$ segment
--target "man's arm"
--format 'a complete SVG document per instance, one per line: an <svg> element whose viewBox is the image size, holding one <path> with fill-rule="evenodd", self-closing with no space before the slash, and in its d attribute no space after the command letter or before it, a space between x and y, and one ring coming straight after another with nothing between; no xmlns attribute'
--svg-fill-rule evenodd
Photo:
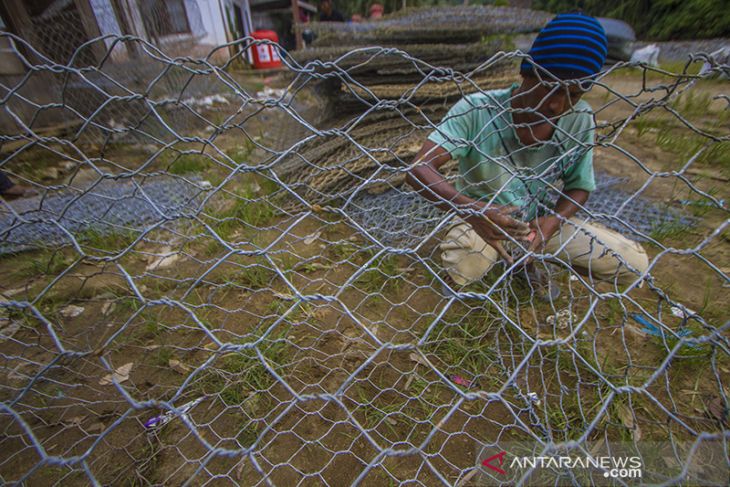
<svg viewBox="0 0 730 487"><path fill-rule="evenodd" d="M455 210L464 220L470 224L480 237L493 247L506 260L512 264L512 259L504 249L499 241L507 239L507 234L517 238L526 237L531 231L527 224L507 216L517 208L504 206L490 206L484 203L473 199L461 193L439 172L439 168L452 158L446 149L427 139L416 157L417 162L408 174L406 180L417 192L427 199L433 202L440 208L446 211Z"/></svg>

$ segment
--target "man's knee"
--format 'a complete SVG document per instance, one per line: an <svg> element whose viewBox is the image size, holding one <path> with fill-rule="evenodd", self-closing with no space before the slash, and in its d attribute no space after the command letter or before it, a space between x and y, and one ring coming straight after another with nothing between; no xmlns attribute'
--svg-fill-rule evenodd
<svg viewBox="0 0 730 487"><path fill-rule="evenodd" d="M642 279L649 266L649 260L648 255L643 247L636 242L625 239L618 248L612 249L615 253L614 261L615 265L611 268L604 269L603 278L607 280L612 280L615 278L619 285L630 285L638 279ZM643 281L639 285L643 285Z"/></svg>
<svg viewBox="0 0 730 487"><path fill-rule="evenodd" d="M649 258L644 248L637 242L631 240L617 232L602 225L581 220L574 220L575 226L563 231L562 239L559 243L566 242L567 246L565 251L572 260L571 264L585 274L602 281L615 282L621 285L627 285L631 284L641 277L647 270L649 265Z"/></svg>
<svg viewBox="0 0 730 487"><path fill-rule="evenodd" d="M645 274L649 266L649 257L645 250L640 244L633 242L636 248L621 255L628 266L623 265L625 276L623 284L630 283Z"/></svg>

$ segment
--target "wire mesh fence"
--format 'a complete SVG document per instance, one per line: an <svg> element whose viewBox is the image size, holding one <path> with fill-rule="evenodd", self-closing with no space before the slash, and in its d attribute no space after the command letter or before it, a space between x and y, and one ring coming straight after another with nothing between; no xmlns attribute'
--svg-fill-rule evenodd
<svg viewBox="0 0 730 487"><path fill-rule="evenodd" d="M728 476L728 381L730 377L727 180L730 175L728 82L711 78L729 67L702 53L675 70L618 64L604 71L585 98L594 109L595 139L577 146L593 153L598 187L577 218L562 223L568 235L537 253L512 236L505 243L515 263L495 262L472 282L459 284L446 263L461 208L438 209L405 182L423 142L447 120L450 107L467 94L487 96L508 78L522 53L502 50L466 73L437 67L395 48L360 48L329 61L285 59L285 84L270 89L210 60L172 57L140 38L115 37L98 40L109 53L119 44L133 44L149 76L127 85L110 57L85 65L55 60L6 32L29 67L27 78L40 77L61 86L59 99L38 103L22 82L5 87L0 104L5 121L0 168L10 179L36 188L38 195L0 205L0 429L0 477L5 483L54 484L352 484L487 485L726 484ZM544 299L520 267L531 257L561 293ZM51 111L81 122L65 134L43 135L37 125ZM513 172L511 179L544 182L555 199L562 191L548 170L538 174ZM381 82L374 70L407 73L408 82ZM452 182L463 176L454 162L441 168ZM482 108L513 114L511 104L494 103ZM578 240L588 246L587 256L567 252ZM491 164L504 165L506 154L482 154ZM630 459L622 466L592 460L608 457ZM626 259L627 247L647 261ZM71 101L81 95L87 103L82 109ZM597 268L609 258L611 271ZM108 116L113 107L128 115Z"/></svg>

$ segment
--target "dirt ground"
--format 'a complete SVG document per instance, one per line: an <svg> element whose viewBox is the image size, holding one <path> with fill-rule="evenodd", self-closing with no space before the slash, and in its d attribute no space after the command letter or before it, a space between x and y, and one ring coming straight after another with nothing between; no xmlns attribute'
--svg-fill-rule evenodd
<svg viewBox="0 0 730 487"><path fill-rule="evenodd" d="M592 446L607 441L661 445L645 458L646 476L678 475L684 461L669 462L671 443L695 439L700 432L726 433L730 370L728 277L730 256L727 207L710 206L714 200L730 201L729 109L726 82L702 81L668 107L661 105L623 125L637 109L663 97L663 91L645 92L640 74L625 72L608 77L605 84L622 98L598 86L586 97L595 110L601 134L614 137L595 149L595 169L628 179L622 188L697 217L697 225L656 229L644 245L652 260L651 280L629 293L605 283L589 283L567 269L557 271L563 294L554 304L538 301L522 281L509 276L491 293L488 279L456 296L444 290L437 233L406 252L378 246L344 214L322 206L288 214L280 209L291 195L275 180L269 166L278 154L269 150L289 116L280 109L213 108L208 117L233 126L214 139L222 155L191 141L176 148L202 151L202 156L165 154L150 162L150 150L137 146L86 147L102 168L203 174L216 190L197 219L161 225L143 235L80 237L80 248L50 248L0 256L0 299L14 304L4 307L0 362L1 432L0 476L7 484L22 480L31 485L84 485L91 474L104 485L260 484L269 481L276 485L387 485L413 481L426 485L487 482L476 469L483 446L586 440ZM58 179L44 179L44 184L88 184L96 178L87 167L63 173L59 151L39 150L16 158L17 165L36 171L33 160L59 169ZM197 400L191 410L160 426L145 426L153 417ZM709 142L708 155L681 171L697 141ZM668 331L652 336L633 317L638 313ZM688 330L696 342L684 344L670 331ZM674 316L668 303L679 303L693 314ZM672 81L656 76L652 87ZM231 174L234 167L259 169ZM313 102L302 92L302 105Z"/></svg>

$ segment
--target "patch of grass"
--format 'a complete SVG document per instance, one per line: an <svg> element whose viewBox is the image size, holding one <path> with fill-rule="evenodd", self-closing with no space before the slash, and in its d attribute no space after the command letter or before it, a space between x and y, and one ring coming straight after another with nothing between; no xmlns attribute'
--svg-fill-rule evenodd
<svg viewBox="0 0 730 487"><path fill-rule="evenodd" d="M694 196L691 193L690 196L687 200L685 206L687 208L691 211L694 216L701 217L705 215L715 207L713 201L703 196L698 195ZM706 193L716 198L718 197L719 189L716 187L711 187Z"/></svg>
<svg viewBox="0 0 730 487"><path fill-rule="evenodd" d="M360 251L360 247L354 243L346 240L342 240L340 241L334 242L328 245L328 251L330 252L337 262L350 261L352 257Z"/></svg>
<svg viewBox="0 0 730 487"><path fill-rule="evenodd" d="M677 240L685 236L689 230L689 226L673 221L663 222L654 225L648 236L657 241L662 242L672 240Z"/></svg>
<svg viewBox="0 0 730 487"><path fill-rule="evenodd" d="M277 253L273 258L277 266L285 275L289 273L294 271L297 266L299 262L299 258L292 252L285 251Z"/></svg>
<svg viewBox="0 0 730 487"><path fill-rule="evenodd" d="M367 294L372 294L380 292L397 292L401 285L400 271L398 269L398 261L397 256L390 254L382 257L373 262L370 267L357 278L355 282L357 288Z"/></svg>
<svg viewBox="0 0 730 487"><path fill-rule="evenodd" d="M516 49L516 45L514 41L514 34L492 34L483 36L480 40L481 44L491 45L495 45L499 50L506 51L513 51Z"/></svg>
<svg viewBox="0 0 730 487"><path fill-rule="evenodd" d="M130 231L115 230L111 231L102 231L96 228L89 227L75 235L76 240L82 248L101 251L105 253L110 253L115 254L121 252L134 242L136 235L134 232Z"/></svg>
<svg viewBox="0 0 730 487"><path fill-rule="evenodd" d="M216 361L197 383L203 394L210 395L217 394L226 405L242 407L246 411L252 413L268 406L270 395L261 393L270 389L275 383L275 379L263 365L254 351L245 350L225 354ZM281 373L285 365L289 349L285 340L285 331L260 345L260 349L267 362L277 373Z"/></svg>
<svg viewBox="0 0 730 487"><path fill-rule="evenodd" d="M631 122L631 126L637 130L637 136L641 137L653 129L660 130L665 130L679 127L673 119L653 117L646 114L635 119Z"/></svg>
<svg viewBox="0 0 730 487"><path fill-rule="evenodd" d="M693 157L707 144L710 145L695 159L694 164L711 166L720 168L725 173L730 173L730 142L726 141L716 142L702 136L694 134L690 135L686 135L670 130L662 130L657 133L656 141L657 146L663 150L677 155L680 159L679 164L673 164L674 167L685 164L689 159Z"/></svg>
<svg viewBox="0 0 730 487"><path fill-rule="evenodd" d="M497 363L497 357L494 347L494 332L499 321L498 316L488 308L478 310L465 314L461 314L439 324L432 332L431 338L422 350L440 365L441 370L449 374L458 374L468 380L482 380L481 387L487 390L491 385L483 382Z"/></svg>
<svg viewBox="0 0 730 487"><path fill-rule="evenodd" d="M211 160L206 156L202 154L181 154L173 160L167 168L167 172L171 174L180 175L190 174L199 175L203 175L211 166Z"/></svg>
<svg viewBox="0 0 730 487"><path fill-rule="evenodd" d="M257 423L250 422L241 429L236 437L237 442L244 448L249 448L256 440L258 438L260 427Z"/></svg>
<svg viewBox="0 0 730 487"><path fill-rule="evenodd" d="M145 334L148 336L155 337L159 336L162 332L164 328L156 321L151 319L145 321L144 326Z"/></svg>
<svg viewBox="0 0 730 487"><path fill-rule="evenodd" d="M243 266L232 275L230 279L232 283L239 285L252 290L261 289L268 287L275 276L274 271L270 269L268 262L262 258L253 263Z"/></svg>
<svg viewBox="0 0 730 487"><path fill-rule="evenodd" d="M363 424L367 429L372 429L384 426L392 433L396 432L395 427L401 420L401 416L393 414L403 410L406 405L406 401L397 401L385 404L380 404L376 405L373 397L367 394L363 389L358 390L360 403L357 408L362 415Z"/></svg>
<svg viewBox="0 0 730 487"><path fill-rule="evenodd" d="M223 238L228 239L237 230L249 228L250 229L257 230L270 225L277 215L278 211L267 196L277 189L276 184L265 178L261 178L261 183L256 179L242 188L229 194L233 201L228 209L222 212L219 216L223 221L218 224L216 230Z"/></svg>
<svg viewBox="0 0 730 487"><path fill-rule="evenodd" d="M73 257L61 251L57 250L44 250L44 251L28 253L23 255L18 254L16 258L20 258L26 261L17 274L21 277L27 278L45 275L54 276L59 274L73 263Z"/></svg>
<svg viewBox="0 0 730 487"><path fill-rule="evenodd" d="M168 367L170 361L174 356L172 349L165 347L158 349L156 357L156 362L158 366L164 367Z"/></svg>
<svg viewBox="0 0 730 487"><path fill-rule="evenodd" d="M250 161L250 157L256 147L253 141L249 138L244 138L241 146L227 152L227 155L234 161L239 164L243 164Z"/></svg>
<svg viewBox="0 0 730 487"><path fill-rule="evenodd" d="M685 117L697 117L712 115L710 108L713 100L709 93L705 92L698 93L695 91L690 90L673 101L671 106Z"/></svg>
<svg viewBox="0 0 730 487"><path fill-rule="evenodd" d="M684 74L695 75L699 74L699 72L704 62L696 61L688 64L687 61L668 61L660 63L659 68L666 71L676 74Z"/></svg>
<svg viewBox="0 0 730 487"><path fill-rule="evenodd" d="M602 301L597 310L597 313L601 314L606 320L610 326L619 326L623 321L625 316L625 312L620 298L610 298Z"/></svg>

